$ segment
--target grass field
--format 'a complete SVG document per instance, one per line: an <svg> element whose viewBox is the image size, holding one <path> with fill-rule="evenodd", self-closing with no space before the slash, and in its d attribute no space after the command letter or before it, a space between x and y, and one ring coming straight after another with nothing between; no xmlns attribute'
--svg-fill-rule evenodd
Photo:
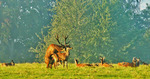
<svg viewBox="0 0 150 79"><path fill-rule="evenodd" d="M58 66L58 69L48 69L46 68L46 64L42 63L22 63L20 64L16 64L15 66L3 67L0 66L0 79L71 79L69 78L74 79L150 79L150 66L148 66L140 65L140 66L135 68L127 67L120 67L115 64L113 64L114 68L96 67L88 67L78 68L73 64L69 63L69 68L67 69L62 67L62 65Z"/></svg>

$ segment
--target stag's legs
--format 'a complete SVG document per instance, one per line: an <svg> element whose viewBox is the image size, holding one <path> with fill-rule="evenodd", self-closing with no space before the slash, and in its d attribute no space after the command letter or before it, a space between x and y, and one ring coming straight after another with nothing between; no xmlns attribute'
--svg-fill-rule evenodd
<svg viewBox="0 0 150 79"><path fill-rule="evenodd" d="M47 65L47 69L49 66L50 59L46 57L45 58L45 62Z"/></svg>
<svg viewBox="0 0 150 79"><path fill-rule="evenodd" d="M57 65L58 59L58 58L56 54L53 54L52 56L55 62L53 63L54 65L55 70Z"/></svg>
<svg viewBox="0 0 150 79"><path fill-rule="evenodd" d="M52 68L52 64L50 64L49 68L53 69Z"/></svg>
<svg viewBox="0 0 150 79"><path fill-rule="evenodd" d="M69 62L65 61L65 64L68 70L68 63Z"/></svg>
<svg viewBox="0 0 150 79"><path fill-rule="evenodd" d="M136 67L136 62L134 62L133 65L133 67Z"/></svg>
<svg viewBox="0 0 150 79"><path fill-rule="evenodd" d="M65 67L65 62L63 61L62 60L63 68Z"/></svg>

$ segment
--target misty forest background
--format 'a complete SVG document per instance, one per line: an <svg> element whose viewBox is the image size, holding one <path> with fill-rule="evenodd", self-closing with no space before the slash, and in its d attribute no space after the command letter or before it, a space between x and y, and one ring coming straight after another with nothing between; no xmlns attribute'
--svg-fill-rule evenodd
<svg viewBox="0 0 150 79"><path fill-rule="evenodd" d="M140 0L39 0L0 0L0 62L9 62L13 59L14 61L19 63L32 62L44 62L44 57L46 50L49 45L53 43L58 44L55 38L55 35L58 34L62 43L64 43L64 39L63 39L62 35L69 35L68 41L70 41L70 45L74 48L70 52L69 62L74 63L74 58L78 58L80 62L88 62L90 63L95 62L95 63L99 62L99 56L103 56L106 57L106 61L110 63L115 63L123 61L127 61L131 62L132 57L140 57L142 61L150 63L150 5L147 4L147 8L141 11L139 7L140 5Z"/></svg>

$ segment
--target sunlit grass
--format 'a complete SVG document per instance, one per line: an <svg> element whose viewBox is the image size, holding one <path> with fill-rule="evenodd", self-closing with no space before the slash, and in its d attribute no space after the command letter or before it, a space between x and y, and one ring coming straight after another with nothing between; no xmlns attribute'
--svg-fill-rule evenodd
<svg viewBox="0 0 150 79"><path fill-rule="evenodd" d="M15 66L3 67L0 66L0 79L36 79L67 79L71 78L82 79L105 79L103 78L108 79L150 79L150 67L148 66L141 65L141 66L135 68L127 67L120 67L115 64L112 65L115 67L111 68L107 67L108 68L102 67L90 67L78 68L74 65L76 64L70 64L69 62L69 66L68 69L62 67L62 65L58 66L58 68L56 69L48 69L46 68L46 64L42 63L22 63L20 64L16 64Z"/></svg>

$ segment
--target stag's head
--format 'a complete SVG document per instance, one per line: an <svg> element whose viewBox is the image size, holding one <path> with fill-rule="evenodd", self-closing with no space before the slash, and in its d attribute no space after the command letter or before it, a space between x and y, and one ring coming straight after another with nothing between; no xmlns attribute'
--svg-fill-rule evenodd
<svg viewBox="0 0 150 79"><path fill-rule="evenodd" d="M75 64L78 64L78 60L74 58Z"/></svg>
<svg viewBox="0 0 150 79"><path fill-rule="evenodd" d="M13 60L11 60L11 64L14 65L15 65L15 64Z"/></svg>
<svg viewBox="0 0 150 79"><path fill-rule="evenodd" d="M100 58L99 56L100 60L104 61L105 57L100 56Z"/></svg>
<svg viewBox="0 0 150 79"><path fill-rule="evenodd" d="M58 34L56 37L57 42L61 45L61 47L65 49L65 51L68 50L70 50L74 48L70 47L69 42L71 41L66 42L66 41L68 37L69 36L63 36L64 38L64 44L60 43Z"/></svg>

